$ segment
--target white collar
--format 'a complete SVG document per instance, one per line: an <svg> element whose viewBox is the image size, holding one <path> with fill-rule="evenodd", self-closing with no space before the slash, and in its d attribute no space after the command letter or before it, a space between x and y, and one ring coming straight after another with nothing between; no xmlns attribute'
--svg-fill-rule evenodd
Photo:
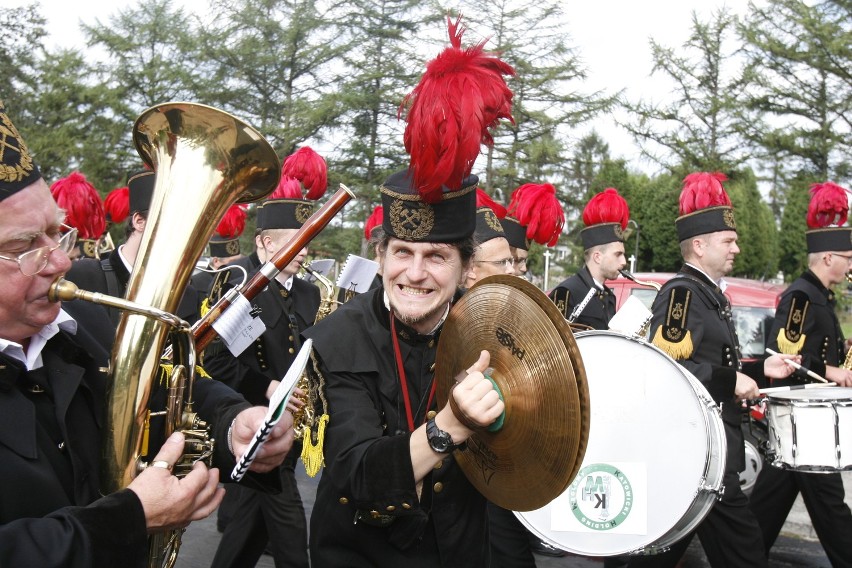
<svg viewBox="0 0 852 568"><path fill-rule="evenodd" d="M31 337L26 352L19 343L0 338L0 352L23 363L28 370L34 370L43 366L42 353L44 347L48 341L62 330L74 335L77 331L77 322L61 308L56 318Z"/></svg>
<svg viewBox="0 0 852 568"><path fill-rule="evenodd" d="M288 292L292 290L293 282L294 275L289 276L283 281L281 280L282 274L280 273L275 277L276 281L284 287Z"/></svg>
<svg viewBox="0 0 852 568"><path fill-rule="evenodd" d="M118 255L128 272L131 273L133 266L123 254L123 249L125 245L123 244L118 247Z"/></svg>

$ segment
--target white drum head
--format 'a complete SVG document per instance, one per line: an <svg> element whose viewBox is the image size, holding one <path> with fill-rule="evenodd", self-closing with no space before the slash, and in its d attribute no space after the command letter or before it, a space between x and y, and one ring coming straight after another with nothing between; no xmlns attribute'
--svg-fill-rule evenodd
<svg viewBox="0 0 852 568"><path fill-rule="evenodd" d="M553 546L586 556L611 556L642 549L659 541L667 544L677 539L668 535L675 526L685 530L694 526L689 517L695 516L695 504L706 484L722 480L725 458L724 435L718 413L700 383L672 359L652 345L640 340L605 331L578 332L576 338L586 370L591 399L591 424L587 451L577 477L562 495L541 509L515 514L531 531ZM712 504L713 495L707 494L701 507L700 520Z"/></svg>

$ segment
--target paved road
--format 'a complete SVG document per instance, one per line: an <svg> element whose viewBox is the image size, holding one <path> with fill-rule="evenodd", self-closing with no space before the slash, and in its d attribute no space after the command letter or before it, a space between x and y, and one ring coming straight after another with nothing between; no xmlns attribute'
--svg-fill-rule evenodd
<svg viewBox="0 0 852 568"><path fill-rule="evenodd" d="M806 510L799 498L792 510L781 536L774 547L770 559L770 565L774 568L832 568L812 530ZM177 568L208 568L220 540L220 534L215 530L215 514L209 518L192 524L184 536L184 544L177 563ZM559 558L536 556L537 568L594 567L601 568L604 560L597 558L570 556ZM308 516L313 505L317 480L305 477L303 468L297 467L297 477ZM696 537L681 563L679 568L703 568L709 566ZM847 503L852 504L852 472L843 473ZM275 568L270 556L262 556L257 568Z"/></svg>

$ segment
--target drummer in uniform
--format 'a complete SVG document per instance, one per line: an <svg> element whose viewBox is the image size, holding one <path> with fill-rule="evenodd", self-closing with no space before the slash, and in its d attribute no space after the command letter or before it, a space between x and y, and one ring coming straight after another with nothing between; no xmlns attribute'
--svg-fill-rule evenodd
<svg viewBox="0 0 852 568"><path fill-rule="evenodd" d="M624 234L629 218L629 208L623 197L613 188L608 188L590 199L583 212L583 221L586 226L580 233L584 251L584 266L580 271L558 285L548 294L566 318L570 320L575 310L588 296L591 290L595 292L577 316L572 321L596 329L608 329L609 321L616 313L616 299L612 290L604 284L607 279L616 278L627 263L624 250Z"/></svg>
<svg viewBox="0 0 852 568"><path fill-rule="evenodd" d="M848 209L846 190L831 182L812 185L812 196L807 219L809 228L806 234L809 268L791 284L780 297L773 326L768 336L770 348L782 353L801 355L803 366L841 386L852 387L852 372L844 363L844 338L836 313L835 295L830 288L846 281L847 274L852 266L852 229L845 226ZM810 473L765 466L761 470L751 496L751 508L761 526L765 550L768 555L797 496L801 494L815 530L832 566L852 566L852 547L847 543L852 535L852 514L844 499L844 485L839 473ZM773 387L809 383L807 375L798 370L790 379L773 382ZM798 439L798 443L806 444L807 440ZM832 436L834 432L825 432L825 436Z"/></svg>
<svg viewBox="0 0 852 568"><path fill-rule="evenodd" d="M723 277L732 270L735 256L739 253L736 222L730 200L721 183L727 179L723 174L698 172L686 176L680 199L680 215L675 222L684 263L677 275L664 285L654 301L650 330L653 343L692 373L721 407L727 442L727 461L724 476L724 493L694 532L698 534L709 562L713 567L768 566L762 551L762 539L758 523L748 506L748 499L740 488L738 473L745 468L743 435L741 429L743 399L759 397L758 386L753 377L785 378L794 370L783 359L792 357L775 355L765 360L743 365L730 305L724 293L725 283ZM662 554L630 558L629 566L675 567L695 534L690 533Z"/></svg>

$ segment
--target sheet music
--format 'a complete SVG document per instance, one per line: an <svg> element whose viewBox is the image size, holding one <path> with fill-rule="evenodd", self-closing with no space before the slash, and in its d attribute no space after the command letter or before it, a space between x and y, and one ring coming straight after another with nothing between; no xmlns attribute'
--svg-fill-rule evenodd
<svg viewBox="0 0 852 568"><path fill-rule="evenodd" d="M359 293L363 293L369 290L372 283L378 271L379 266L377 262L355 255L349 254L336 284L339 289Z"/></svg>
<svg viewBox="0 0 852 568"><path fill-rule="evenodd" d="M240 355L254 340L265 332L266 328L262 320L251 315L252 305L242 294L238 294L236 299L232 301L231 305L213 322L212 326L219 334L225 344L235 357Z"/></svg>
<svg viewBox="0 0 852 568"><path fill-rule="evenodd" d="M235 481L240 481L248 470L258 452L268 438L274 427L283 415L286 408L286 404L293 392L300 377L304 371L308 361L312 343L312 339L307 339L303 344L293 363L290 367L271 397L268 411L263 423L254 436L246 451L240 458L231 474L231 478Z"/></svg>
<svg viewBox="0 0 852 568"><path fill-rule="evenodd" d="M335 263L335 259L321 259L312 261L309 265L310 269L319 274L326 277L329 277L334 268ZM303 279L309 282L316 282L316 278L311 274L305 272Z"/></svg>
<svg viewBox="0 0 852 568"><path fill-rule="evenodd" d="M616 331L628 335L638 335L646 323L650 321L652 314L637 296L630 296L609 322L609 330Z"/></svg>

